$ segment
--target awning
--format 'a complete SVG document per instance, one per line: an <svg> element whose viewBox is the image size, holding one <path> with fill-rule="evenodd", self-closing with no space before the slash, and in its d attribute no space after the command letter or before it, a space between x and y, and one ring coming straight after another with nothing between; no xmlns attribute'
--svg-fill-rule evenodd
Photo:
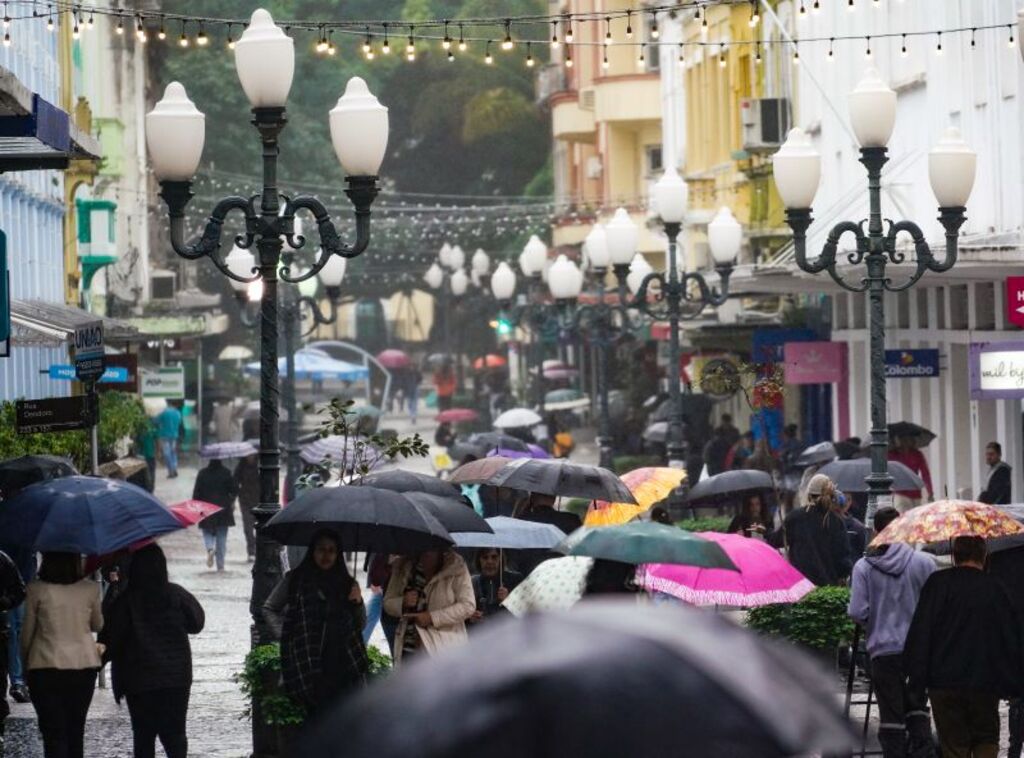
<svg viewBox="0 0 1024 758"><path fill-rule="evenodd" d="M141 337L145 339L156 338L207 337L224 333L231 323L225 313L187 313L187 314L132 317L125 322L139 331Z"/></svg>
<svg viewBox="0 0 1024 758"><path fill-rule="evenodd" d="M103 321L105 343L113 343L136 341L140 337L136 329L122 321L103 317L72 306L37 300L24 300L12 299L11 304L11 328L12 343L17 346L62 347L72 340L77 327L97 321Z"/></svg>

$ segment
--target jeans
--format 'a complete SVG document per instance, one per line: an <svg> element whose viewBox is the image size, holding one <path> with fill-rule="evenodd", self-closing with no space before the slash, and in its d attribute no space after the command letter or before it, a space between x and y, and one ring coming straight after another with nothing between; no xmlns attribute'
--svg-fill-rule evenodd
<svg viewBox="0 0 1024 758"><path fill-rule="evenodd" d="M86 716L93 696L97 674L97 669L31 669L27 674L32 704L36 712L40 731L43 739L45 758L84 758L84 735Z"/></svg>
<svg viewBox="0 0 1024 758"><path fill-rule="evenodd" d="M207 550L214 550L217 570L220 571L224 570L226 551L226 543L228 530L228 526L220 526L212 530L202 529L204 543Z"/></svg>
<svg viewBox="0 0 1024 758"><path fill-rule="evenodd" d="M366 623L363 630L363 638L364 644L368 644L373 632L381 617L383 602L383 591L377 592L371 591L371 596L366 608Z"/></svg>
<svg viewBox="0 0 1024 758"><path fill-rule="evenodd" d="M939 735L943 758L994 758L998 755L1000 722L998 710L999 700L997 696L983 693L957 690L929 690L935 724Z"/></svg>
<svg viewBox="0 0 1024 758"><path fill-rule="evenodd" d="M146 457L145 459L149 475L148 491L152 493L155 487L157 465L157 461L155 457Z"/></svg>
<svg viewBox="0 0 1024 758"><path fill-rule="evenodd" d="M411 390L406 399L407 401L409 414L411 421L415 422L417 417L418 395L418 388Z"/></svg>
<svg viewBox="0 0 1024 758"><path fill-rule="evenodd" d="M128 693L126 697L133 733L134 758L155 758L155 739L159 739L168 758L186 758L188 750L186 719L190 692L188 687L177 687L160 689L138 693Z"/></svg>
<svg viewBox="0 0 1024 758"><path fill-rule="evenodd" d="M908 688L901 653L874 657L869 661L872 683L878 703L879 723L878 739L885 758L903 758L911 751L931 743L931 723L927 708L922 696Z"/></svg>
<svg viewBox="0 0 1024 758"><path fill-rule="evenodd" d="M8 626L7 653L8 658L7 662L10 686L24 684L24 675L20 652L19 640L24 616L25 605L23 603L7 612Z"/></svg>
<svg viewBox="0 0 1024 758"><path fill-rule="evenodd" d="M177 440L172 438L160 438L160 444L169 476L176 476L178 471L177 449L176 451Z"/></svg>

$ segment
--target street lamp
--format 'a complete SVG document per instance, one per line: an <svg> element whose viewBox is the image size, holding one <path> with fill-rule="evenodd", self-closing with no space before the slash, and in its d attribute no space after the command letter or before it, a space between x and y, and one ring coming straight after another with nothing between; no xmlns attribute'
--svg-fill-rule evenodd
<svg viewBox="0 0 1024 758"><path fill-rule="evenodd" d="M294 284L322 273L334 259L356 257L367 248L370 237L370 207L378 192L377 174L385 153L388 136L388 112L369 91L363 79L354 76L328 117L334 150L346 174L346 194L354 206L356 237L352 245L343 242L324 205L315 196L282 197L277 188L278 139L287 122L285 105L294 74L294 42L273 21L267 10L257 9L234 49L238 78L252 107L253 121L262 145L263 180L260 194L252 198L231 195L216 203L199 238L185 241L185 211L193 194L191 184L203 150L205 118L189 99L181 83L168 84L164 97L146 117L146 138L161 196L168 205L171 245L177 254L191 261L206 257L237 286L261 280L263 289L260 299L261 350L260 430L260 504L253 510L259 532L250 609L254 621L253 644L270 639L261 608L281 572L277 546L262 536L262 527L279 509L278 382L278 279ZM293 277L287 259L281 269L283 238L295 249L304 246L304 237L295 234L295 214L302 209L312 214L318 227L321 255L309 270ZM241 255L221 259L221 240L224 222L233 210L244 216L245 232L235 237L238 249L256 248L259 256L241 262Z"/></svg>
<svg viewBox="0 0 1024 758"><path fill-rule="evenodd" d="M437 258L424 275L424 279L430 288L440 293L441 301L441 308L443 323L443 337L445 354L450 361L453 357L451 337L452 303L453 299L457 302L467 291L470 279L464 268L465 262L465 253L458 245L452 246L446 241L439 250ZM458 389L461 393L463 384L461 353L455 367ZM474 255L475 266L480 267L483 262L478 255ZM486 254L481 250L477 253L487 258ZM479 275L476 268L473 275Z"/></svg>
<svg viewBox="0 0 1024 758"><path fill-rule="evenodd" d="M871 389L871 474L865 479L869 487L868 520L880 506L890 503L892 478L887 467L888 433L886 421L885 336L884 293L908 290L927 272L947 272L957 262L959 229L966 219L965 206L973 186L976 167L976 154L966 145L956 128L949 128L929 156L929 180L939 205L939 220L945 230L945 257L940 261L935 258L920 228L912 221L889 221L886 232L881 209L881 171L888 159L886 146L895 124L896 95L871 68L849 96L851 123L860 146L860 161L868 172L869 212L866 235L863 222L841 221L832 228L818 258L809 261L806 249L806 233L812 221L811 207L820 179L820 157L802 129L791 130L785 143L775 155L773 172L779 193L786 207L786 219L794 234L795 258L799 268L811 274L826 271L839 286L851 292L867 292L869 298ZM914 269L905 282L894 285L885 272L888 264L902 264L907 254L897 249L898 234L907 233L914 244ZM841 237L849 232L855 239L855 251L845 256L850 265L866 264L866 276L857 275L854 281L845 280L837 269L837 250Z"/></svg>
<svg viewBox="0 0 1024 758"><path fill-rule="evenodd" d="M668 168L654 187L654 200L668 240L668 264L666 273L650 272L643 276L635 290L635 296L629 305L656 319L669 319L669 357L668 376L670 411L666 450L669 466L680 468L685 466L686 447L683 436L682 406L680 387L680 345L679 326L680 320L696 318L708 306L718 307L727 300L730 275L742 241L742 229L728 208L721 208L708 226L708 240L719 281L718 289L710 285L704 275L698 272L680 271L677 261L677 241L687 209L687 186L674 168ZM627 238L626 213L620 208L623 244L633 237ZM651 285L657 283L659 292L653 300L648 296ZM636 270L643 270L634 259L634 284L637 277ZM683 313L681 306L684 302L695 307ZM612 235L612 224L607 231Z"/></svg>

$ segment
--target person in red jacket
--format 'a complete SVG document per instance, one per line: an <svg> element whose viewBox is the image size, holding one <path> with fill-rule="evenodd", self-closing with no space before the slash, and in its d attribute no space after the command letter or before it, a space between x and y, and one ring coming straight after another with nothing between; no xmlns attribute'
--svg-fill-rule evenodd
<svg viewBox="0 0 1024 758"><path fill-rule="evenodd" d="M896 439L895 444L888 453L888 460L902 463L922 478L929 496L933 496L934 492L930 472L926 458L917 447L913 438L904 436ZM895 492L894 505L901 514L912 508L922 504L925 500L921 489L905 490Z"/></svg>

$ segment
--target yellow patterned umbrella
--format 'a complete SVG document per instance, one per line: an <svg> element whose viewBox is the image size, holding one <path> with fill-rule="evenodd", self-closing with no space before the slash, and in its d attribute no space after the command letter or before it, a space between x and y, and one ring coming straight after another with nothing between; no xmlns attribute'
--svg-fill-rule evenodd
<svg viewBox="0 0 1024 758"><path fill-rule="evenodd" d="M633 470L619 477L637 499L637 504L615 503L599 500L592 501L584 522L584 526L612 526L626 523L648 510L651 506L667 497L671 491L686 479L686 472L680 469L661 467L645 467Z"/></svg>
<svg viewBox="0 0 1024 758"><path fill-rule="evenodd" d="M948 541L961 536L974 536L988 539L1016 534L1024 532L1024 526L1009 514L997 507L977 502L953 500L941 500L909 510L893 522L874 538L870 546L876 546L895 543L924 544Z"/></svg>

